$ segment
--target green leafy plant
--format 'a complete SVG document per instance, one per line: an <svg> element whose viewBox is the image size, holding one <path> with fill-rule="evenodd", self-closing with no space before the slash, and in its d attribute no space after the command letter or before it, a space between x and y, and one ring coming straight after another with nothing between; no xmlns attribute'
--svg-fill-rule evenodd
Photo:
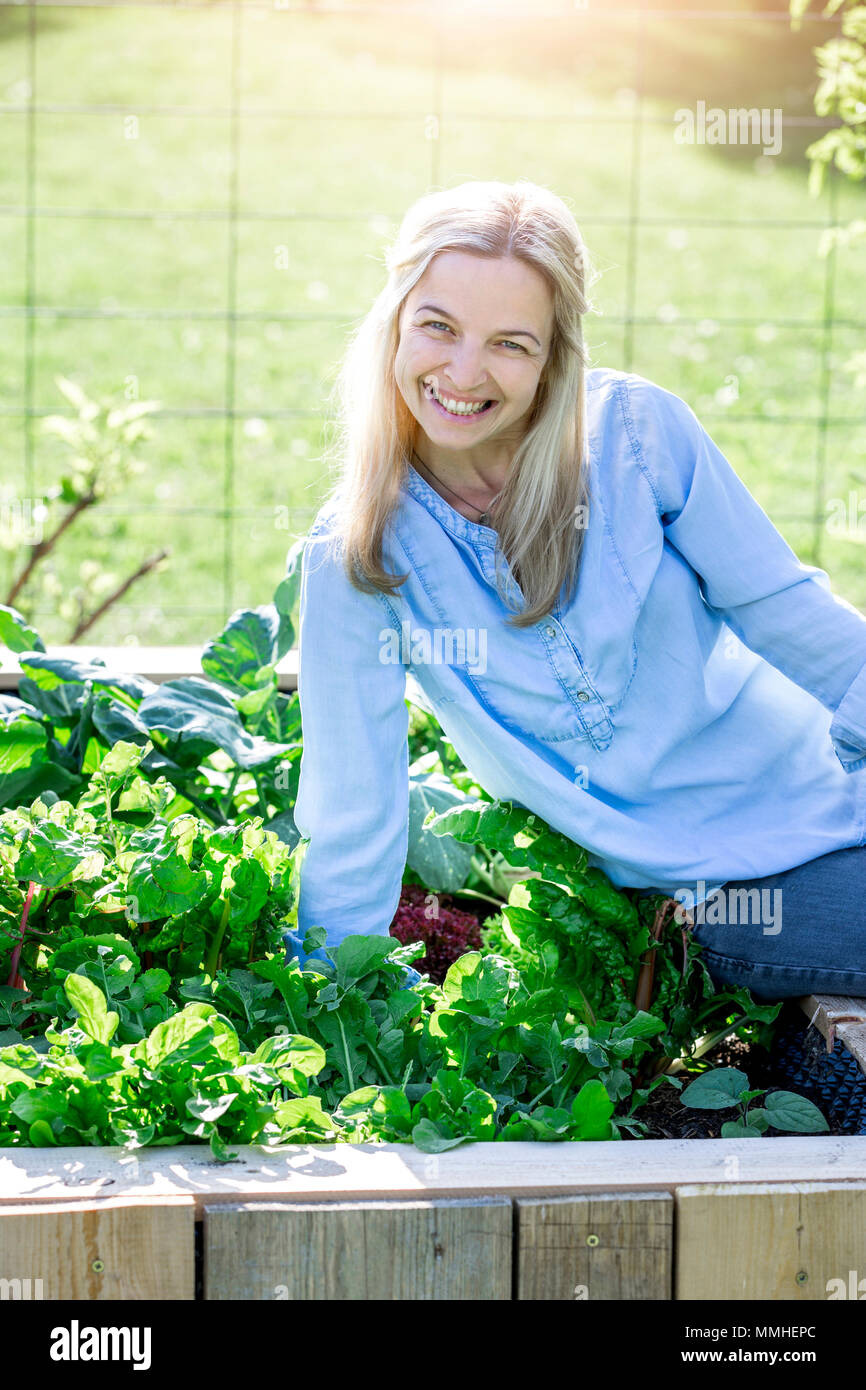
<svg viewBox="0 0 866 1390"><path fill-rule="evenodd" d="M95 771L77 806L48 796L0 815L0 962L7 952L8 988L26 989L30 1010L49 1010L65 971L94 955L75 957L85 941L96 946L127 942L126 956L135 959L144 951L148 969L155 967L173 979L201 971L213 977L220 966L238 965L282 946L282 935L294 921L295 883L290 849L257 818L235 826L212 827L189 813L166 819L163 812L173 793L164 780L153 785L138 775L143 749L120 742ZM160 976L150 975L145 992L151 995ZM125 965L114 965L121 976L129 971Z"/></svg>
<svg viewBox="0 0 866 1390"><path fill-rule="evenodd" d="M675 1071L731 1031L748 1038L770 1028L781 1006L754 1001L746 989L717 990L701 959L701 947L669 913L672 900L618 889L588 861L587 851L523 807L489 798L455 762L428 714L411 709L412 739L410 836L405 881L490 905L480 950L463 951L440 980L406 985L405 966L425 953L424 943L355 935L300 968L284 954L283 935L297 926L297 892L306 845L292 819L301 746L298 698L279 693L275 667L294 640L303 537L293 547L274 604L237 612L202 655L203 676L162 684L52 657L22 613L0 607L0 636L22 656L19 695L0 698L0 920L0 1144L211 1142L215 1154L231 1141L413 1142L430 1153L475 1140L612 1140L648 1132L638 1111L658 1085L683 1085ZM315 1066L294 1061L287 1088L271 1073L283 1037ZM307 952L325 944L318 927L305 938ZM192 1069L169 1077L168 1060Z"/></svg>
<svg viewBox="0 0 866 1390"><path fill-rule="evenodd" d="M210 679L187 677L156 684L142 677L114 672L99 661L81 662L51 656L28 621L14 609L0 609L0 638L18 654L22 671L17 696L0 696L0 806L19 806L48 790L68 799L82 794L112 748L122 742L141 748L141 779L163 782L177 793L165 810L169 817L192 810L215 826L223 826L256 811L289 844L299 839L290 812L296 798L301 747L298 693L280 693L274 668L294 638L287 616L273 604L234 614L223 634L203 651L202 664Z"/></svg>
<svg viewBox="0 0 866 1390"><path fill-rule="evenodd" d="M738 1118L722 1123L721 1138L761 1137L771 1127L784 1131L803 1133L827 1132L830 1128L820 1109L804 1096L785 1090L750 1089L747 1076L736 1068L708 1069L690 1083L680 1094L682 1104L691 1108L717 1110L738 1107ZM768 1096L763 1107L754 1107L751 1102L763 1095Z"/></svg>
<svg viewBox="0 0 866 1390"><path fill-rule="evenodd" d="M605 1018L625 1018L649 1010L659 1021L654 1045L640 1065L641 1081L666 1070L672 1062L694 1053L700 1041L719 1038L750 1025L760 1028L773 1022L782 1005L755 1002L746 989L719 990L701 961L701 947L665 911L663 894L639 899L616 889L604 873L588 864L585 850L537 816L512 803L476 801L430 817L427 829L470 841L512 866L522 866L521 877L511 880L507 899L482 930L483 943L515 963L530 989L542 999L555 998L590 1028ZM650 951L654 957L649 991L645 961Z"/></svg>
<svg viewBox="0 0 866 1390"><path fill-rule="evenodd" d="M70 800L81 794L120 741L140 748L139 777L176 790L164 808L167 819L192 811L213 825L222 826L255 814L290 847L301 839L292 814L297 797L302 746L299 696L280 692L275 668L294 642L304 537L293 545L273 604L235 611L221 633L204 647L201 660L203 675L157 683L110 670L97 661L79 662L50 656L36 630L18 610L0 607L0 641L18 653L22 672L17 696L0 696L0 806L18 806L47 791ZM473 885L489 886L490 878L478 864L484 882L473 873L473 848L428 832L423 823L429 811L467 802L469 796L422 756L410 769L410 826L407 874L434 891L467 890L497 903Z"/></svg>
<svg viewBox="0 0 866 1390"><path fill-rule="evenodd" d="M231 1160L227 1142L250 1143L306 1142L336 1138L336 1128L318 1100L309 1094L309 1080L324 1066L324 1050L310 1039L282 1033L268 1038L252 1052L243 1050L233 1026L211 1004L195 1001L155 1026L138 1043L115 1044L119 1015L108 1009L105 994L89 978L72 973L64 986L77 1017L63 1031L51 1026L46 1030L47 1052L22 1043L0 1049L0 1146L115 1145L134 1147L208 1141L216 1159Z"/></svg>

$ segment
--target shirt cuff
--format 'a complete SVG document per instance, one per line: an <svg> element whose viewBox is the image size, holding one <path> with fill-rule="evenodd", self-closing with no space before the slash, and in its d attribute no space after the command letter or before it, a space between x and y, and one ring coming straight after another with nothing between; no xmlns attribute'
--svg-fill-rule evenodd
<svg viewBox="0 0 866 1390"><path fill-rule="evenodd" d="M847 772L852 772L866 765L866 665L864 665L847 690L836 710L829 731L837 757Z"/></svg>

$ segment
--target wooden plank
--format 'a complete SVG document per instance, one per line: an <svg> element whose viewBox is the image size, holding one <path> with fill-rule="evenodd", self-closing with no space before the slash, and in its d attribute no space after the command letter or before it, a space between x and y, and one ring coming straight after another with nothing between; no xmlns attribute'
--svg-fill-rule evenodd
<svg viewBox="0 0 866 1390"><path fill-rule="evenodd" d="M681 1186L676 1193L676 1300L827 1300L830 1279L848 1281L852 1270L866 1277L866 1183L804 1183L771 1185L762 1183L734 1186L729 1184Z"/></svg>
<svg viewBox="0 0 866 1390"><path fill-rule="evenodd" d="M0 1292L4 1298L28 1297L49 1300L193 1300L195 1291L194 1244L195 1203L190 1196L169 1196L153 1202L108 1198L87 1202L76 1201L10 1204L0 1207L0 1281Z"/></svg>
<svg viewBox="0 0 866 1390"><path fill-rule="evenodd" d="M546 1198L518 1198L515 1203L518 1216L518 1299L523 1300L668 1300L672 1298L673 1196L666 1192L629 1193L604 1193Z"/></svg>
<svg viewBox="0 0 866 1390"><path fill-rule="evenodd" d="M204 1208L204 1297L209 1300L484 1300L511 1299L512 1206L507 1197L413 1202L221 1204Z"/></svg>
<svg viewBox="0 0 866 1390"><path fill-rule="evenodd" d="M828 1053L839 1041L855 1057L861 1069L866 1073L866 999L831 995L809 995L800 998L799 1003L810 1021L821 1033L826 1040Z"/></svg>
<svg viewBox="0 0 866 1390"><path fill-rule="evenodd" d="M733 1139L594 1141L569 1143L471 1142L439 1155L427 1155L410 1144L329 1145L237 1146L237 1159L227 1163L216 1162L207 1145L143 1148L131 1154L112 1147L26 1148L0 1150L0 1202L86 1199L111 1195L158 1201L168 1194L192 1194L199 1214L205 1203L251 1199L302 1201L388 1198L423 1199L477 1195L537 1196L599 1191L674 1191L680 1184L702 1182L866 1181L866 1144L861 1136L809 1136Z"/></svg>

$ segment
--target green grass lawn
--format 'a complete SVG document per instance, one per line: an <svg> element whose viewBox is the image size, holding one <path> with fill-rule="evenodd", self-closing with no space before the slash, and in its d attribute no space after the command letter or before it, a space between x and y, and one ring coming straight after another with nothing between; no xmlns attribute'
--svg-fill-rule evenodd
<svg viewBox="0 0 866 1390"><path fill-rule="evenodd" d="M171 558L102 619L87 639L109 643L204 642L236 607L270 602L293 536L302 534L328 487L324 403L348 331L382 286L384 248L407 204L430 187L472 178L529 177L556 190L572 207L600 271L586 328L593 364L635 370L684 396L803 560L826 567L838 592L866 609L866 393L855 391L841 364L863 342L861 308L866 301L866 249L838 251L831 284L816 247L829 202L808 197L803 147L818 133L795 128L779 156L759 158L760 149L678 144L673 137L673 113L693 104L783 107L786 114L811 115L816 29L795 38L779 23L667 20L648 23L643 124L634 137L636 25L613 8L535 20L466 14L452 43L433 13L409 16L396 4L377 15L319 15L260 8L244 11L239 33L237 222L230 227L232 20L230 9L38 9L35 80L34 140L34 301L41 311L33 322L32 405L43 414L67 410L53 377L67 374L92 395L156 397L164 407L141 454L149 467L82 528L56 564L64 590L77 585L81 562L96 557L120 580L147 555L168 544ZM21 407L27 392L26 319L8 310L26 303L26 222L27 150L27 14L0 9L0 307L0 429L5 496L40 496L62 473L64 447L33 422L29 472ZM863 527L842 537L820 524L830 498L863 496ZM21 600L48 642L65 641L70 628L50 602L33 609ZM838 201L841 219L864 215L863 187L842 184ZM21 559L0 549L0 582L5 590ZM438 140L429 139L431 112L439 114ZM229 401L236 415L230 428L220 413ZM754 219L753 226L718 225L730 218ZM825 310L841 321L825 334Z"/></svg>

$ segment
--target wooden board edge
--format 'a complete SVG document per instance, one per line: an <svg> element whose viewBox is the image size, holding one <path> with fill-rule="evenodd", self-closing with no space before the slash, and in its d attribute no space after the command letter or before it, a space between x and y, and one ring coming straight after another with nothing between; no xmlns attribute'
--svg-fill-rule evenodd
<svg viewBox="0 0 866 1390"><path fill-rule="evenodd" d="M828 1053L840 1043L853 1055L861 1070L866 1075L866 998L826 995L806 995L797 1001L810 1023L818 1029L827 1043Z"/></svg>
<svg viewBox="0 0 866 1390"><path fill-rule="evenodd" d="M0 1150L0 1209L11 1203L132 1199L153 1204L175 1195L194 1199L197 1217L205 1204L226 1201L357 1201L387 1197L397 1200L461 1197L549 1197L579 1193L674 1191L685 1184L812 1181L866 1182L866 1136L782 1136L758 1139L659 1140L574 1143L481 1143L459 1147L437 1156L424 1154L411 1145L330 1145L286 1146L278 1151L243 1145L234 1164L216 1163L204 1144L139 1150L134 1164L111 1148Z"/></svg>

